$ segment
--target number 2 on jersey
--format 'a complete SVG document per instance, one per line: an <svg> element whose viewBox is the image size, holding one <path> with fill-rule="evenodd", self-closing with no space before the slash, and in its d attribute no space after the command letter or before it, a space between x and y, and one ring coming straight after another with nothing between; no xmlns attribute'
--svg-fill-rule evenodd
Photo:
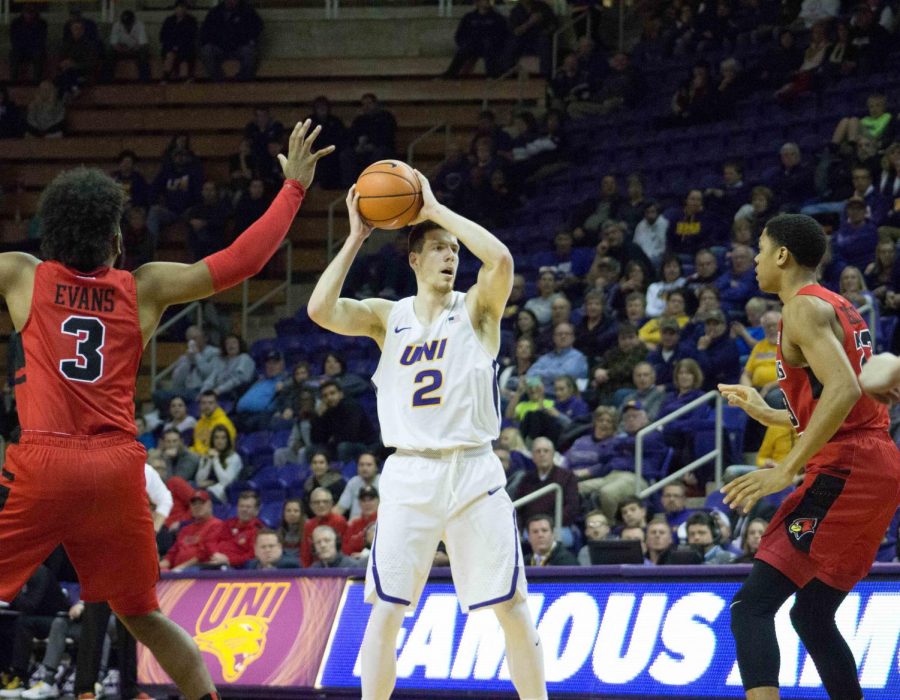
<svg viewBox="0 0 900 700"><path fill-rule="evenodd" d="M105 326L99 319L90 317L69 316L60 327L63 334L74 336L77 340L75 352L77 357L73 359L60 360L59 370L65 377L73 381L92 383L97 381L103 374L104 355L100 352L104 345L105 337Z"/></svg>
<svg viewBox="0 0 900 700"><path fill-rule="evenodd" d="M413 407L422 407L440 405L441 401L441 396L428 396L439 390L442 385L443 379L441 371L435 369L421 370L414 378L414 384L424 384L413 393L412 404Z"/></svg>

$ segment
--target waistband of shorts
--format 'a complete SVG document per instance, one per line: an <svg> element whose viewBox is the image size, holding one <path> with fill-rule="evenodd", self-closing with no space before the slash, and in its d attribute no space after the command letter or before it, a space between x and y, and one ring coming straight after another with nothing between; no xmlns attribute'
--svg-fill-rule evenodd
<svg viewBox="0 0 900 700"><path fill-rule="evenodd" d="M92 450L105 448L128 443L136 443L136 437L132 434L118 431L94 435L73 435L26 430L21 433L19 444L25 444L75 449Z"/></svg>
<svg viewBox="0 0 900 700"><path fill-rule="evenodd" d="M461 458L472 458L489 454L493 451L490 442L476 447L466 448L437 449L419 450L397 449L395 454L399 456L410 457L414 457L447 461L451 461L457 452Z"/></svg>

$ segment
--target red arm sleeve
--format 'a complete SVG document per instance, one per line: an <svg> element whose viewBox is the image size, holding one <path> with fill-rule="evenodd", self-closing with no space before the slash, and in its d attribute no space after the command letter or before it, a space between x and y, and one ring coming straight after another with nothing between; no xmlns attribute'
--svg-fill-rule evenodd
<svg viewBox="0 0 900 700"><path fill-rule="evenodd" d="M231 287L257 274L275 253L285 237L296 214L305 196L305 190L297 180L286 180L281 190L266 212L237 238L230 246L204 259L210 271L215 290L218 292Z"/></svg>

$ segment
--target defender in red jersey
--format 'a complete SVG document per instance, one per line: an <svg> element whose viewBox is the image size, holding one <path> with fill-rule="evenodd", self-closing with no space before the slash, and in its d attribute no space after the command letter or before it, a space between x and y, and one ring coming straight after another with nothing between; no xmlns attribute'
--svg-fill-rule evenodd
<svg viewBox="0 0 900 700"><path fill-rule="evenodd" d="M65 547L79 575L82 598L88 602L107 601L132 634L150 649L188 700L211 700L218 697L193 638L159 612L155 589L159 573L153 525L144 486L145 449L136 441L134 415L135 381L142 352L167 307L211 296L256 274L280 246L314 176L316 161L334 149L310 150L321 129L309 130L310 120L297 124L291 135L288 156L279 156L287 181L267 212L227 248L195 264L150 263L131 273L111 268L123 251L119 226L125 198L121 187L99 170L80 169L61 174L46 188L41 203L43 262L25 253L0 253L0 289L24 344L24 363L15 374L22 438L9 448L0 475L0 603L11 601L39 564L61 543Z"/></svg>
<svg viewBox="0 0 900 700"><path fill-rule="evenodd" d="M719 385L722 396L765 425L792 425L801 436L781 464L744 475L724 487L726 504L749 511L760 498L788 487L800 471L806 469L801 486L783 502L763 536L751 574L731 603L731 614L738 661L747 697L754 700L778 699L779 656L773 617L783 603L796 592L790 619L816 665L830 698L856 700L862 698L854 657L835 624L834 615L851 588L868 573L886 529L900 503L900 454L887 432L889 422L886 407L861 392L858 376L872 353L871 337L865 322L849 301L816 284L816 269L825 251L825 235L816 221L803 215L781 215L769 221L760 239L756 267L760 290L778 294L784 304L777 349L777 377L786 402L783 411L770 408L751 387Z"/></svg>

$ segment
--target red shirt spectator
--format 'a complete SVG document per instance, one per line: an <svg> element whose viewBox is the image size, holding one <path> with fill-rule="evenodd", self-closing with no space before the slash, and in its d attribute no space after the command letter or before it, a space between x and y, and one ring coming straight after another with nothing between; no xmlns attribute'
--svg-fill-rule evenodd
<svg viewBox="0 0 900 700"><path fill-rule="evenodd" d="M327 488L320 487L313 490L310 496L310 507L313 512L313 516L307 520L304 526L304 534L300 554L303 567L309 567L313 564L312 534L316 527L323 525L331 526L342 539L347 531L347 522L344 517L330 512L335 502L331 493Z"/></svg>
<svg viewBox="0 0 900 700"><path fill-rule="evenodd" d="M160 570L180 571L199 563L204 563L209 560L211 551L223 537L225 533L223 522L212 515L212 504L209 494L203 489L194 492L191 502L192 523L180 529L176 542L160 562Z"/></svg>
<svg viewBox="0 0 900 700"><path fill-rule="evenodd" d="M379 503L379 495L377 489L372 486L366 486L359 490L358 497L361 511L361 515L349 522L343 539L342 549L345 554L350 555L363 551L366 545L365 533L368 526L377 520L377 511Z"/></svg>
<svg viewBox="0 0 900 700"><path fill-rule="evenodd" d="M210 563L219 564L227 564L234 568L242 567L255 556L254 548L257 531L267 526L258 518L260 504L259 497L254 491L244 491L238 496L237 516L225 521L222 533L222 539L211 549Z"/></svg>

